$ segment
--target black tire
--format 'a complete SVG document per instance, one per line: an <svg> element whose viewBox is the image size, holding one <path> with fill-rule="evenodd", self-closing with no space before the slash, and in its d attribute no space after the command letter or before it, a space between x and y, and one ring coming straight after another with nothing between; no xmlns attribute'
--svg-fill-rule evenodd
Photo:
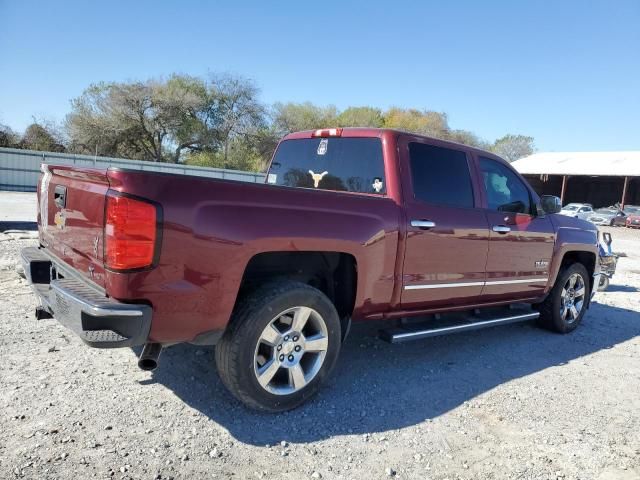
<svg viewBox="0 0 640 480"><path fill-rule="evenodd" d="M267 412L280 412L292 409L300 405L314 395L333 368L337 360L341 345L341 324L337 311L329 298L320 291L306 284L290 281L277 281L263 286L243 298L223 336L217 345L215 353L217 368L222 382L235 397L250 408ZM289 394L273 394L260 384L255 368L257 350L262 333L282 313L296 307L307 307L313 309L316 320L319 316L326 326L327 345L323 360L314 377L301 389ZM273 349L272 354L278 356Z"/></svg>
<svg viewBox="0 0 640 480"><path fill-rule="evenodd" d="M551 331L565 334L574 330L580 323L587 309L590 296L590 282L587 270L581 263L574 263L565 267L559 272L554 285L551 291L545 300L538 306L540 313L538 324L542 327ZM576 319L563 318L561 314L563 298L562 292L570 277L575 274L580 275L583 279L585 291L583 304Z"/></svg>

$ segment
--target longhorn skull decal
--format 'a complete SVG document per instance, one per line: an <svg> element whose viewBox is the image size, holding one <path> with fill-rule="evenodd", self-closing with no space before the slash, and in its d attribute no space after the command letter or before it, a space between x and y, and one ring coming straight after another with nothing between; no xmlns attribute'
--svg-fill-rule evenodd
<svg viewBox="0 0 640 480"><path fill-rule="evenodd" d="M309 170L309 174L310 174L314 182L314 187L318 189L319 183L323 177L329 173L325 171L321 173L315 173L311 170Z"/></svg>

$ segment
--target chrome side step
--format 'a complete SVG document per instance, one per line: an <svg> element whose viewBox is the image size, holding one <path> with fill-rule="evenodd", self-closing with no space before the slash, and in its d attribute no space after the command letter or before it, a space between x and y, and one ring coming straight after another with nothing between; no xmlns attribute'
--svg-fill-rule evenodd
<svg viewBox="0 0 640 480"><path fill-rule="evenodd" d="M530 311L525 313L519 313L511 312L510 314L496 318L483 319L475 317L471 317L464 322L445 326L438 326L433 324L434 322L426 328L419 328L417 324L403 326L380 331L380 338L391 343L399 343L453 333L469 331L501 325L526 321L535 319L539 317L539 312Z"/></svg>

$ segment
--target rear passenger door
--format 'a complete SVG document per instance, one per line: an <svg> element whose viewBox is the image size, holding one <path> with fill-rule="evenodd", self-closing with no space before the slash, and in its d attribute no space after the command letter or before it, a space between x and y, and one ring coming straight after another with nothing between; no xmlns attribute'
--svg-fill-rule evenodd
<svg viewBox="0 0 640 480"><path fill-rule="evenodd" d="M485 277L485 270L488 248L488 228L486 216L479 203L481 198L474 188L471 159L463 149L458 150L435 142L431 144L420 138L404 137L399 140L401 172L407 224L405 253L403 269L401 301L403 308L418 309L446 306L472 304L479 301Z"/></svg>
<svg viewBox="0 0 640 480"><path fill-rule="evenodd" d="M478 163L485 193L486 213L490 229L490 237L487 264L487 276L486 285L483 291L483 300L487 302L516 300L537 297L543 294L548 281L549 268L553 252L555 238L554 229L548 216L539 215L530 190L522 179L507 165L501 161L480 156Z"/></svg>

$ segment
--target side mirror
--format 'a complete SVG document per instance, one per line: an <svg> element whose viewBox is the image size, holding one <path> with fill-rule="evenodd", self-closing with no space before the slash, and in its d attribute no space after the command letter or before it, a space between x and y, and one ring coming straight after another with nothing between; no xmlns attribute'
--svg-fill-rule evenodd
<svg viewBox="0 0 640 480"><path fill-rule="evenodd" d="M559 197L550 195L541 195L541 206L542 210L546 213L551 214L557 213L561 211L562 207L561 201Z"/></svg>

